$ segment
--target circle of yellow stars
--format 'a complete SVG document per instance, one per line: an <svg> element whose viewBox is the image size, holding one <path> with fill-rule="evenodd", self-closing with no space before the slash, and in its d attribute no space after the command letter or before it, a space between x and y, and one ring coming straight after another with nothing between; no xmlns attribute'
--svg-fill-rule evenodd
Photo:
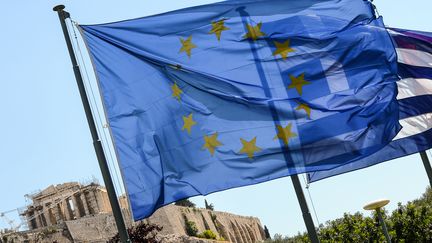
<svg viewBox="0 0 432 243"><path fill-rule="evenodd" d="M290 46L290 40L288 39L282 42L277 41L273 41L274 45L276 48L272 54L276 57L279 56L284 60L286 60L291 52L295 52L295 49ZM260 22L255 25L251 24L246 24L246 28L247 32L242 38L251 40L255 41L262 37L267 36L262 30L262 22ZM303 87L311 83L305 79L305 73L303 73L298 76L289 75L290 83L287 88L290 89L295 89L300 96L302 95L303 91ZM211 29L207 34L214 34L219 42L223 31L231 30L225 25L225 18L220 20L211 22ZM192 41L192 36L187 37L189 38L184 39L180 37L181 47L179 52L182 53L184 52L190 59L192 54L192 49L197 48L197 47ZM306 114L308 118L311 118L311 109L308 104L304 103L299 103L295 110L303 110ZM180 97L182 93L182 90L175 83L172 87L173 95L175 97L180 101Z"/></svg>
<svg viewBox="0 0 432 243"><path fill-rule="evenodd" d="M243 147L238 151L238 153L247 155L249 159L253 159L256 152L263 150L255 144L258 142L256 136L249 141L240 137L240 141ZM292 124L290 123L285 126L277 125L276 128L277 134L275 135L274 140L280 139L286 147L288 145L290 139L295 137L298 135L292 131ZM282 42L273 41L273 43L276 48L272 53L275 57L280 56L283 60L287 59L290 53L295 52L295 49L290 46L290 41L288 39ZM222 142L218 140L218 134L216 131L214 134L203 136L204 142L202 149L207 149L212 157L219 146L223 146ZM261 30L262 26L261 22L255 25L249 24L246 25L247 33L242 36L242 38L255 41L267 35ZM291 82L287 88L290 89L295 89L300 96L302 95L304 86L311 83L305 79L305 72L297 76L289 75ZM214 34L219 42L221 40L222 32L224 31L231 30L225 24L225 19L211 22L211 29L207 34ZM185 39L180 37L181 46L179 53L185 53L190 59L192 54L192 49L197 48L197 47L192 41L192 36L190 36ZM183 116L183 122L182 131L186 130L190 136L192 128L198 123L193 119L193 114L191 113L187 116ZM172 91L172 96L179 101L181 101L182 90L175 81L171 87ZM305 103L298 102L298 106L294 110L303 110L309 119L311 115L311 108Z"/></svg>

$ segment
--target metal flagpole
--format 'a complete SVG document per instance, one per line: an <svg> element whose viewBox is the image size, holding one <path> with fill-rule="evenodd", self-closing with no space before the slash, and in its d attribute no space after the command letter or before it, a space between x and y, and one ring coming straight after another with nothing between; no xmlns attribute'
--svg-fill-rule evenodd
<svg viewBox="0 0 432 243"><path fill-rule="evenodd" d="M392 242L385 222L382 215L381 210L382 209L378 208L376 210L377 215L382 227L382 230L385 236L387 242L390 243Z"/></svg>
<svg viewBox="0 0 432 243"><path fill-rule="evenodd" d="M427 155L425 151L421 151L420 154L422 160L427 174L429 179L430 185L432 188L432 168L429 160Z"/></svg>
<svg viewBox="0 0 432 243"><path fill-rule="evenodd" d="M312 243L318 243L320 242L315 228L314 223L305 198L304 193L302 189L300 181L297 174L290 176L293 184L298 201L299 202L302 213L303 218L308 232L309 239L310 239Z"/></svg>
<svg viewBox="0 0 432 243"><path fill-rule="evenodd" d="M315 227L305 199L303 191L301 187L300 181L297 175L292 175L291 177L297 197L302 211L302 213L309 237L312 243L319 243L319 241ZM268 86L263 67L259 62L255 62L258 72L258 74L262 83L264 87ZM246 11L244 6L236 9L239 13L245 26L247 26L247 22L246 17L250 17ZM275 126L277 125L276 121L279 121L278 114L274 111L274 104L270 104L273 108L270 108L273 119L275 122ZM251 47L252 53L255 60L259 59L256 49L254 47L253 43L249 40ZM288 164L289 158L288 160L289 155L284 151L284 157ZM281 144L282 148L285 145Z"/></svg>
<svg viewBox="0 0 432 243"><path fill-rule="evenodd" d="M97 157L108 195L120 238L120 242L130 242L130 241L125 224L117 198L112 179L110 175L108 166L101 142L99 138L93 116L91 112L89 101L87 96L79 67L72 47L72 43L70 38L65 20L70 17L70 13L64 11L65 5L58 5L53 8L58 14L61 25L71 60L76 80L87 119L93 141L93 144Z"/></svg>
<svg viewBox="0 0 432 243"><path fill-rule="evenodd" d="M381 208L387 205L390 201L391 200L385 199L379 199L381 200L374 201L365 205L363 208L363 209L368 210L375 210L376 213L381 225L383 233L386 239L387 243L391 243L392 242L386 224L382 215Z"/></svg>

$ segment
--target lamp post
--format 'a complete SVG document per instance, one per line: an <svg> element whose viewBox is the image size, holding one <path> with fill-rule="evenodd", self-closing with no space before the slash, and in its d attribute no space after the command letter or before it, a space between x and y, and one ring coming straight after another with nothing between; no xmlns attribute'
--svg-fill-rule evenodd
<svg viewBox="0 0 432 243"><path fill-rule="evenodd" d="M383 232L388 243L391 243L391 239L389 234L381 212L381 207L385 206L386 205L391 201L386 199L385 199L381 199L369 203L364 206L363 209L368 210L375 210L377 214L379 220L382 227Z"/></svg>

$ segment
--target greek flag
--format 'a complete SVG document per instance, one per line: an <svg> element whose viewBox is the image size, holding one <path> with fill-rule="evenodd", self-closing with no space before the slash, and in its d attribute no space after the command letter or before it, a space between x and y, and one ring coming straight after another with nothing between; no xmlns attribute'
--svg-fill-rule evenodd
<svg viewBox="0 0 432 243"><path fill-rule="evenodd" d="M391 143L376 153L361 160L354 163L349 163L331 170L316 172L308 174L309 181L314 182L328 177L360 169L393 159L426 150L432 148L432 33L418 31L390 28L388 30L395 43L398 56L398 73L401 78L397 83L398 89L398 96L400 123L403 127Z"/></svg>

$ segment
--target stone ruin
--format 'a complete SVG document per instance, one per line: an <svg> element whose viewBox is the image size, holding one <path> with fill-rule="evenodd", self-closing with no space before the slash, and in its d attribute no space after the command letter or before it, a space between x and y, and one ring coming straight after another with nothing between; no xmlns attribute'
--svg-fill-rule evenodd
<svg viewBox="0 0 432 243"><path fill-rule="evenodd" d="M111 208L108 200L106 188L94 183L84 186L75 182L71 182L58 185L52 185L39 193L31 196L33 202L25 211L21 213L27 219L28 227L31 230L59 224L66 221L78 219L85 216L111 212Z"/></svg>
<svg viewBox="0 0 432 243"><path fill-rule="evenodd" d="M198 232L202 232L205 230L210 230L217 234L217 238L222 238L229 242L238 243L250 243L261 242L265 240L265 234L263 228L259 219L255 217L241 216L225 212L212 211L212 210L196 208L183 207L172 205L168 205L159 209L150 217L145 221L163 226L161 234L166 235L187 235L186 228L186 221L192 222L196 225Z"/></svg>
<svg viewBox="0 0 432 243"><path fill-rule="evenodd" d="M30 243L37 242L105 242L116 234L115 222L111 210L106 190L105 188L95 183L84 185L74 182L57 185L52 185L40 192L31 196L32 202L21 215L26 217L29 230L0 234L0 242L26 242ZM254 217L248 217L204 209L167 205L157 211L144 221L162 226L163 228L158 237L165 243L187 243L222 242L195 238L187 236L186 227L187 223L193 222L200 233L206 230L212 230L219 238L223 238L225 242L242 243L264 242L265 235L259 219ZM130 227L139 222L133 222L126 197L122 195L119 199L126 225Z"/></svg>

